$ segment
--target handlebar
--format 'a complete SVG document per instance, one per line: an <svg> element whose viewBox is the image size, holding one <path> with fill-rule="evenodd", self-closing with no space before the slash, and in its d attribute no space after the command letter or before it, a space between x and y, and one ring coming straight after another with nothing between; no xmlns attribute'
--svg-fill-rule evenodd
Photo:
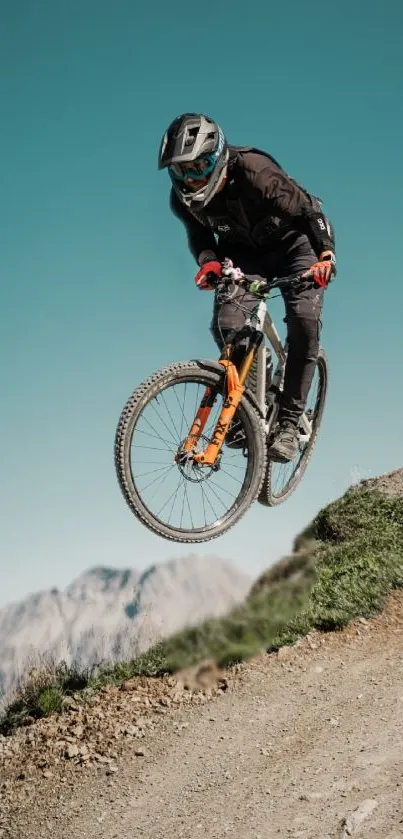
<svg viewBox="0 0 403 839"><path fill-rule="evenodd" d="M318 285L313 279L308 276L303 277L303 274L276 277L260 286L259 291L255 296L258 297L269 294L275 288L280 288L288 285L290 286L303 283L306 287ZM246 291L252 293L249 287L253 281L248 279L247 277L243 277L236 279L230 276L221 276L215 284L217 288L233 285L238 285L245 288Z"/></svg>

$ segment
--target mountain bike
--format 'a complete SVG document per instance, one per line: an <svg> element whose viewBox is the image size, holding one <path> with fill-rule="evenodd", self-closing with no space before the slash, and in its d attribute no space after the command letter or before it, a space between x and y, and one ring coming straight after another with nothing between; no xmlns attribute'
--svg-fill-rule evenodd
<svg viewBox="0 0 403 839"><path fill-rule="evenodd" d="M144 525L162 537L179 542L198 543L219 537L236 524L255 500L269 508L286 501L302 479L317 440L326 398L328 379L328 365L324 350L320 350L305 410L299 421L299 453L292 462L280 463L269 460L267 452L275 433L288 346L282 343L266 303L275 288L303 282L302 275L274 279L256 294L256 305L245 313L245 325L229 334L218 361L197 359L173 363L157 371L137 387L122 410L115 434L115 465L119 486L130 509ZM228 300L234 285L234 279L224 276L218 281L216 293ZM237 282L250 291L250 282L244 277Z"/></svg>

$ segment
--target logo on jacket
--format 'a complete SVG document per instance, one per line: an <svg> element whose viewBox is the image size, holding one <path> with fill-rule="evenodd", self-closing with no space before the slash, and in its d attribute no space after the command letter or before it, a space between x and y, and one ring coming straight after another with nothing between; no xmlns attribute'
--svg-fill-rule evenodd
<svg viewBox="0 0 403 839"><path fill-rule="evenodd" d="M221 221L217 218L211 217L207 217L210 228L218 233L229 233L231 230L231 226L227 222Z"/></svg>

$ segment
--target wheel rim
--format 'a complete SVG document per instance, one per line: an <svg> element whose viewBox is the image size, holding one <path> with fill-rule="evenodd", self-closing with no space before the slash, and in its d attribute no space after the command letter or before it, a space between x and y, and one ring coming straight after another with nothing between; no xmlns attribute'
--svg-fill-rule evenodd
<svg viewBox="0 0 403 839"><path fill-rule="evenodd" d="M231 449L225 443L222 449L217 470L207 467L197 466L193 462L179 463L175 461L175 456L188 435L206 386L205 382L189 381L169 383L148 402L138 417L132 431L129 456L131 478L136 491L143 505L155 520L165 527L169 527L186 534L201 532L220 526L231 515L245 484L249 479L250 461L243 449ZM210 439L221 410L223 398L220 392L216 390L216 399L196 450L204 449Z"/></svg>
<svg viewBox="0 0 403 839"><path fill-rule="evenodd" d="M303 464L307 457L316 433L319 410L321 404L323 387L324 383L321 371L320 362L315 366L315 372L308 395L305 409L305 413L312 423L312 432L309 441L299 443L299 451L296 457L291 461L287 463L279 463L271 461L270 466L271 474L270 478L271 494L274 499L279 499L287 493L298 478Z"/></svg>

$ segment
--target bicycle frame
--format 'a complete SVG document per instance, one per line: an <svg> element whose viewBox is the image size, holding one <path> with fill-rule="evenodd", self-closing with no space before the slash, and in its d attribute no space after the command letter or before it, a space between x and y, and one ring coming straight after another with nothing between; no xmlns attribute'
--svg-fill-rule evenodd
<svg viewBox="0 0 403 839"><path fill-rule="evenodd" d="M261 299L246 319L243 328L252 327L250 348L239 370L231 360L231 354L233 346L233 339L224 346L219 362L226 371L225 381L226 395L211 439L204 451L194 452L207 422L216 397L214 391L207 387L188 435L176 459L185 455L202 466L214 467L216 463L228 430L245 390L245 384L255 359L257 360L256 386L254 392L265 426L265 431L268 436L277 415L279 396L283 387L285 366L287 355L287 341L282 344L273 320L267 309L266 302ZM267 387L266 345L264 339L268 341L277 358L277 363L269 390ZM300 426L304 433L300 438L304 441L308 440L313 430L305 412L300 419ZM273 286L283 282L277 279ZM290 280L298 278L282 278ZM234 337L241 331L237 330Z"/></svg>

